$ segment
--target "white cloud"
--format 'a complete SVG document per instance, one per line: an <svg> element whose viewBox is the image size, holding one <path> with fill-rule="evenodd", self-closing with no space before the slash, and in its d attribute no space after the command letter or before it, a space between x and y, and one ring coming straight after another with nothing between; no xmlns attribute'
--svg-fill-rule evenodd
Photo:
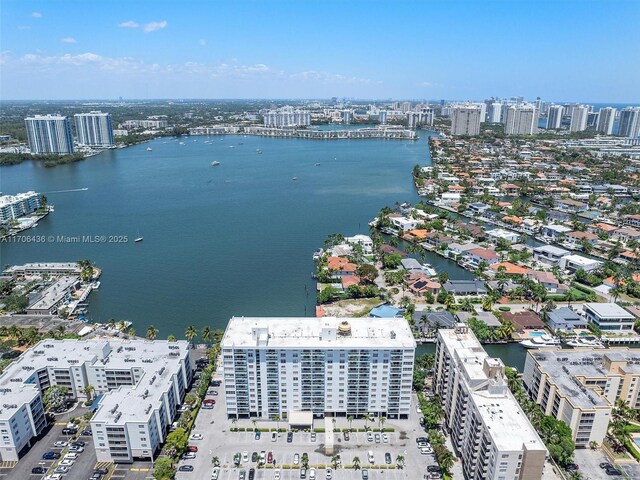
<svg viewBox="0 0 640 480"><path fill-rule="evenodd" d="M12 52L7 50L8 51L4 51L0 52L0 65L2 65L12 59Z"/></svg>
<svg viewBox="0 0 640 480"><path fill-rule="evenodd" d="M122 22L118 24L119 27L124 28L135 28L139 27L139 24L137 22L130 20L128 21Z"/></svg>
<svg viewBox="0 0 640 480"><path fill-rule="evenodd" d="M76 39L72 37L65 37L61 39L61 42L66 43L77 43Z"/></svg>
<svg viewBox="0 0 640 480"><path fill-rule="evenodd" d="M168 26L168 22L164 20L163 21L151 22L145 24L143 28L145 32L149 33L157 30L166 28Z"/></svg>
<svg viewBox="0 0 640 480"><path fill-rule="evenodd" d="M340 74L311 70L291 74L290 78L298 80L302 80L319 81L325 83L337 83L360 84L368 84L373 82L369 79L353 76L347 76Z"/></svg>
<svg viewBox="0 0 640 480"><path fill-rule="evenodd" d="M206 40L202 39L200 39L199 38L198 43L201 46L205 46L206 44Z"/></svg>
<svg viewBox="0 0 640 480"><path fill-rule="evenodd" d="M32 12L31 17L36 18L41 18L43 17L42 13L38 12Z"/></svg>

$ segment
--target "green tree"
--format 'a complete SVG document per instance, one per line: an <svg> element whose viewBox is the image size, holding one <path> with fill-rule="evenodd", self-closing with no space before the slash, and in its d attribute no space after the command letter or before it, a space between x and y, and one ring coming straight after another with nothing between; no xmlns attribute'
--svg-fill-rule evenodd
<svg viewBox="0 0 640 480"><path fill-rule="evenodd" d="M378 275L378 271L375 266L368 264L363 264L357 267L356 274L359 276L363 283L369 284L373 284Z"/></svg>
<svg viewBox="0 0 640 480"><path fill-rule="evenodd" d="M152 325L149 325L147 329L146 334L146 338L150 340L154 340L156 339L159 332L159 330Z"/></svg>
<svg viewBox="0 0 640 480"><path fill-rule="evenodd" d="M166 438L165 449L168 455L175 458L179 457L185 451L188 444L188 439L187 432L183 428L179 427L174 430L175 431L169 433Z"/></svg>
<svg viewBox="0 0 640 480"><path fill-rule="evenodd" d="M360 468L360 464L361 462L358 456L354 456L352 461L354 470L358 470Z"/></svg>
<svg viewBox="0 0 640 480"><path fill-rule="evenodd" d="M192 325L190 325L186 328L185 332L185 336L190 343L192 343L193 339L197 336L197 332L196 328Z"/></svg>
<svg viewBox="0 0 640 480"><path fill-rule="evenodd" d="M175 477L175 472L173 466L173 462L171 458L163 457L159 457L156 461L154 465L153 478L157 480L171 480Z"/></svg>
<svg viewBox="0 0 640 480"><path fill-rule="evenodd" d="M65 406L68 399L67 395L68 391L68 388L64 386L52 386L46 389L43 397L43 401L44 407L46 411L51 412L55 411Z"/></svg>
<svg viewBox="0 0 640 480"><path fill-rule="evenodd" d="M201 335L204 342L208 345L210 344L212 336L212 332L210 328L206 326L202 329Z"/></svg>
<svg viewBox="0 0 640 480"><path fill-rule="evenodd" d="M167 338L168 342L176 342L177 340L176 336L172 334L169 334Z"/></svg>

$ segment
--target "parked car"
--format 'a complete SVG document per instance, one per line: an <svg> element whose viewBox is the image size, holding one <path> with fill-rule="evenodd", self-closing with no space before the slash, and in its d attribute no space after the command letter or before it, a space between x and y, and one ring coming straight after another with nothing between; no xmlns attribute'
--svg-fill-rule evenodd
<svg viewBox="0 0 640 480"><path fill-rule="evenodd" d="M267 463L272 463L273 461L273 454L270 450L270 452L268 452L267 457Z"/></svg>
<svg viewBox="0 0 640 480"><path fill-rule="evenodd" d="M180 457L184 460L194 459L196 458L196 454L193 452L186 452Z"/></svg>
<svg viewBox="0 0 640 480"><path fill-rule="evenodd" d="M67 428L66 427L62 429L62 434L67 435L75 435L79 429Z"/></svg>
<svg viewBox="0 0 640 480"><path fill-rule="evenodd" d="M617 468L613 467L605 469L605 473L610 476L620 476L623 474Z"/></svg>
<svg viewBox="0 0 640 480"><path fill-rule="evenodd" d="M277 440L277 432L273 431L275 432L271 432L271 440L272 442L276 442Z"/></svg>
<svg viewBox="0 0 640 480"><path fill-rule="evenodd" d="M375 463L375 459L374 456L373 451L369 450L368 453L368 460L370 464L374 464Z"/></svg>
<svg viewBox="0 0 640 480"><path fill-rule="evenodd" d="M385 455L385 463L387 464L391 464L392 460L391 454L388 452L386 452Z"/></svg>
<svg viewBox="0 0 640 480"><path fill-rule="evenodd" d="M315 468L310 468L309 471L309 480L316 480L316 472Z"/></svg>
<svg viewBox="0 0 640 480"><path fill-rule="evenodd" d="M306 479L307 475L307 470L303 467L301 468L300 469L300 479Z"/></svg>
<svg viewBox="0 0 640 480"><path fill-rule="evenodd" d="M367 432L367 441L369 442L373 442L374 436L373 438L373 433L371 432Z"/></svg>
<svg viewBox="0 0 640 480"><path fill-rule="evenodd" d="M362 469L361 473L362 477L362 480L368 480L369 478L368 470L366 469Z"/></svg>
<svg viewBox="0 0 640 480"><path fill-rule="evenodd" d="M381 439L381 437L379 433L377 433L374 435L375 441L375 443L380 443Z"/></svg>
<svg viewBox="0 0 640 480"><path fill-rule="evenodd" d="M108 469L106 468L96 468L95 470L94 468L94 473L103 474L101 475L106 475L108 473Z"/></svg>
<svg viewBox="0 0 640 480"><path fill-rule="evenodd" d="M91 436L92 434L92 430L90 429L84 429L81 433L81 435L86 436Z"/></svg>
<svg viewBox="0 0 640 480"><path fill-rule="evenodd" d="M273 480L280 480L281 478L281 474L279 469L275 469L274 471Z"/></svg>
<svg viewBox="0 0 640 480"><path fill-rule="evenodd" d="M258 458L258 453L254 451L251 456L251 461L255 463L256 461L257 463L259 456Z"/></svg>
<svg viewBox="0 0 640 480"><path fill-rule="evenodd" d="M325 476L326 480L332 480L333 476L332 474L332 470L329 468L326 469L326 474Z"/></svg>
<svg viewBox="0 0 640 480"><path fill-rule="evenodd" d="M69 471L69 467L65 466L59 466L54 469L54 473L63 474L67 474Z"/></svg>
<svg viewBox="0 0 640 480"><path fill-rule="evenodd" d="M73 447L85 447L86 445L87 444L83 441L78 440L71 443L72 448Z"/></svg>
<svg viewBox="0 0 640 480"><path fill-rule="evenodd" d="M69 452L81 453L84 451L84 447L80 446L73 445L69 448Z"/></svg>
<svg viewBox="0 0 640 480"><path fill-rule="evenodd" d="M243 451L242 454L242 461L243 463L247 463L249 460L249 456L248 451Z"/></svg>
<svg viewBox="0 0 640 480"><path fill-rule="evenodd" d="M239 480L245 480L246 478L246 472L245 470L241 470L239 473Z"/></svg>
<svg viewBox="0 0 640 480"><path fill-rule="evenodd" d="M186 449L189 452L198 452L198 447L194 445L188 445Z"/></svg>
<svg viewBox="0 0 640 480"><path fill-rule="evenodd" d="M420 453L423 455L427 455L433 453L433 452L432 448L428 447L421 447L420 449Z"/></svg>
<svg viewBox="0 0 640 480"><path fill-rule="evenodd" d="M47 471L47 469L43 467L33 467L31 471L32 474L45 474Z"/></svg>
<svg viewBox="0 0 640 480"><path fill-rule="evenodd" d="M248 478L248 480L254 480L255 476L255 470L256 469L253 468L249 469Z"/></svg>
<svg viewBox="0 0 640 480"><path fill-rule="evenodd" d="M288 432L287 435L287 443L292 443L293 441L293 432Z"/></svg>
<svg viewBox="0 0 640 480"><path fill-rule="evenodd" d="M178 468L178 471L183 472L192 472L194 469L195 468L191 465L183 465Z"/></svg>
<svg viewBox="0 0 640 480"><path fill-rule="evenodd" d="M299 463L299 458L300 458L298 453L295 453L293 457L293 463L294 465L298 465Z"/></svg>
<svg viewBox="0 0 640 480"><path fill-rule="evenodd" d="M350 436L349 432L345 430L343 433L343 437L345 441L349 441L350 440Z"/></svg>
<svg viewBox="0 0 640 480"><path fill-rule="evenodd" d="M76 460L71 459L67 459L65 458L57 465L62 466L70 467L74 465L75 461Z"/></svg>
<svg viewBox="0 0 640 480"><path fill-rule="evenodd" d="M74 452L69 452L71 453L67 453L64 457L64 459L75 460L78 458L79 454L80 453Z"/></svg>
<svg viewBox="0 0 640 480"><path fill-rule="evenodd" d="M605 469L611 468L615 468L611 463L607 462L603 462L599 464L600 468Z"/></svg>
<svg viewBox="0 0 640 480"><path fill-rule="evenodd" d="M254 436L255 440L259 440L261 437L261 433L260 431L256 431Z"/></svg>
<svg viewBox="0 0 640 480"><path fill-rule="evenodd" d="M566 471L570 472L579 470L579 468L577 464L573 463L569 463L565 468Z"/></svg>
<svg viewBox="0 0 640 480"><path fill-rule="evenodd" d="M311 442L315 442L317 437L316 436L316 432L311 432L310 438Z"/></svg>
<svg viewBox="0 0 640 480"><path fill-rule="evenodd" d="M441 471L441 467L438 465L430 465L427 467L427 471L429 472L433 472L440 473Z"/></svg>
<svg viewBox="0 0 640 480"><path fill-rule="evenodd" d="M211 480L218 480L220 469L219 467L214 467L212 470L211 476Z"/></svg>
<svg viewBox="0 0 640 480"><path fill-rule="evenodd" d="M260 452L259 457L259 463L260 463L264 464L266 460L266 453L264 450Z"/></svg>
<svg viewBox="0 0 640 480"><path fill-rule="evenodd" d="M389 438L387 434L385 433L382 434L382 439L383 443L387 443L389 442Z"/></svg>
<svg viewBox="0 0 640 480"><path fill-rule="evenodd" d="M65 447L68 445L68 442L64 441L58 441L54 442L54 447L64 448Z"/></svg>
<svg viewBox="0 0 640 480"><path fill-rule="evenodd" d="M194 433L189 436L190 440L201 440L203 439L203 435L199 433Z"/></svg>
<svg viewBox="0 0 640 480"><path fill-rule="evenodd" d="M42 456L43 459L46 460L52 460L59 459L61 455L59 453L51 451L46 451Z"/></svg>

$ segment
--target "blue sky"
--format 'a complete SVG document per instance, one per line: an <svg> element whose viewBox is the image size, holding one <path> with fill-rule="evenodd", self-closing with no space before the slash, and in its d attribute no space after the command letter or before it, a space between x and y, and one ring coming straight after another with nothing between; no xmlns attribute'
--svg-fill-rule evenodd
<svg viewBox="0 0 640 480"><path fill-rule="evenodd" d="M499 0L343 1L331 0L271 1L65 0L2 0L0 11L0 99L169 98L325 98L329 97L435 99L482 99L492 96L521 96L557 101L640 103L640 0Z"/></svg>

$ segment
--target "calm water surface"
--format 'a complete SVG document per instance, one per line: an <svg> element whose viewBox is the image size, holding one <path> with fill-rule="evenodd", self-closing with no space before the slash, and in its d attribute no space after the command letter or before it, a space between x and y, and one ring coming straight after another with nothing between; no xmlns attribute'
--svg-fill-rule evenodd
<svg viewBox="0 0 640 480"><path fill-rule="evenodd" d="M418 202L410 172L415 163L430 164L426 131L418 141L273 139L237 136L161 139L124 149L109 151L76 164L47 169L30 162L0 169L0 190L6 193L34 190L46 193L56 210L26 235L31 236L127 235L130 242L97 244L56 242L2 244L1 265L40 261L71 261L88 258L104 270L100 289L90 295L90 319L103 322L110 318L131 320L140 334L152 323L160 330L159 337L182 336L187 325L224 328L230 316L312 316L315 312L312 252L321 246L328 233L339 232L348 235L368 232L368 222L383 206L405 201ZM427 260L441 270L447 270L452 278L469 278L467 272L431 253ZM83 192L51 193L87 187ZM133 244L133 237L144 236L143 243ZM212 168L214 159L222 164Z"/></svg>

